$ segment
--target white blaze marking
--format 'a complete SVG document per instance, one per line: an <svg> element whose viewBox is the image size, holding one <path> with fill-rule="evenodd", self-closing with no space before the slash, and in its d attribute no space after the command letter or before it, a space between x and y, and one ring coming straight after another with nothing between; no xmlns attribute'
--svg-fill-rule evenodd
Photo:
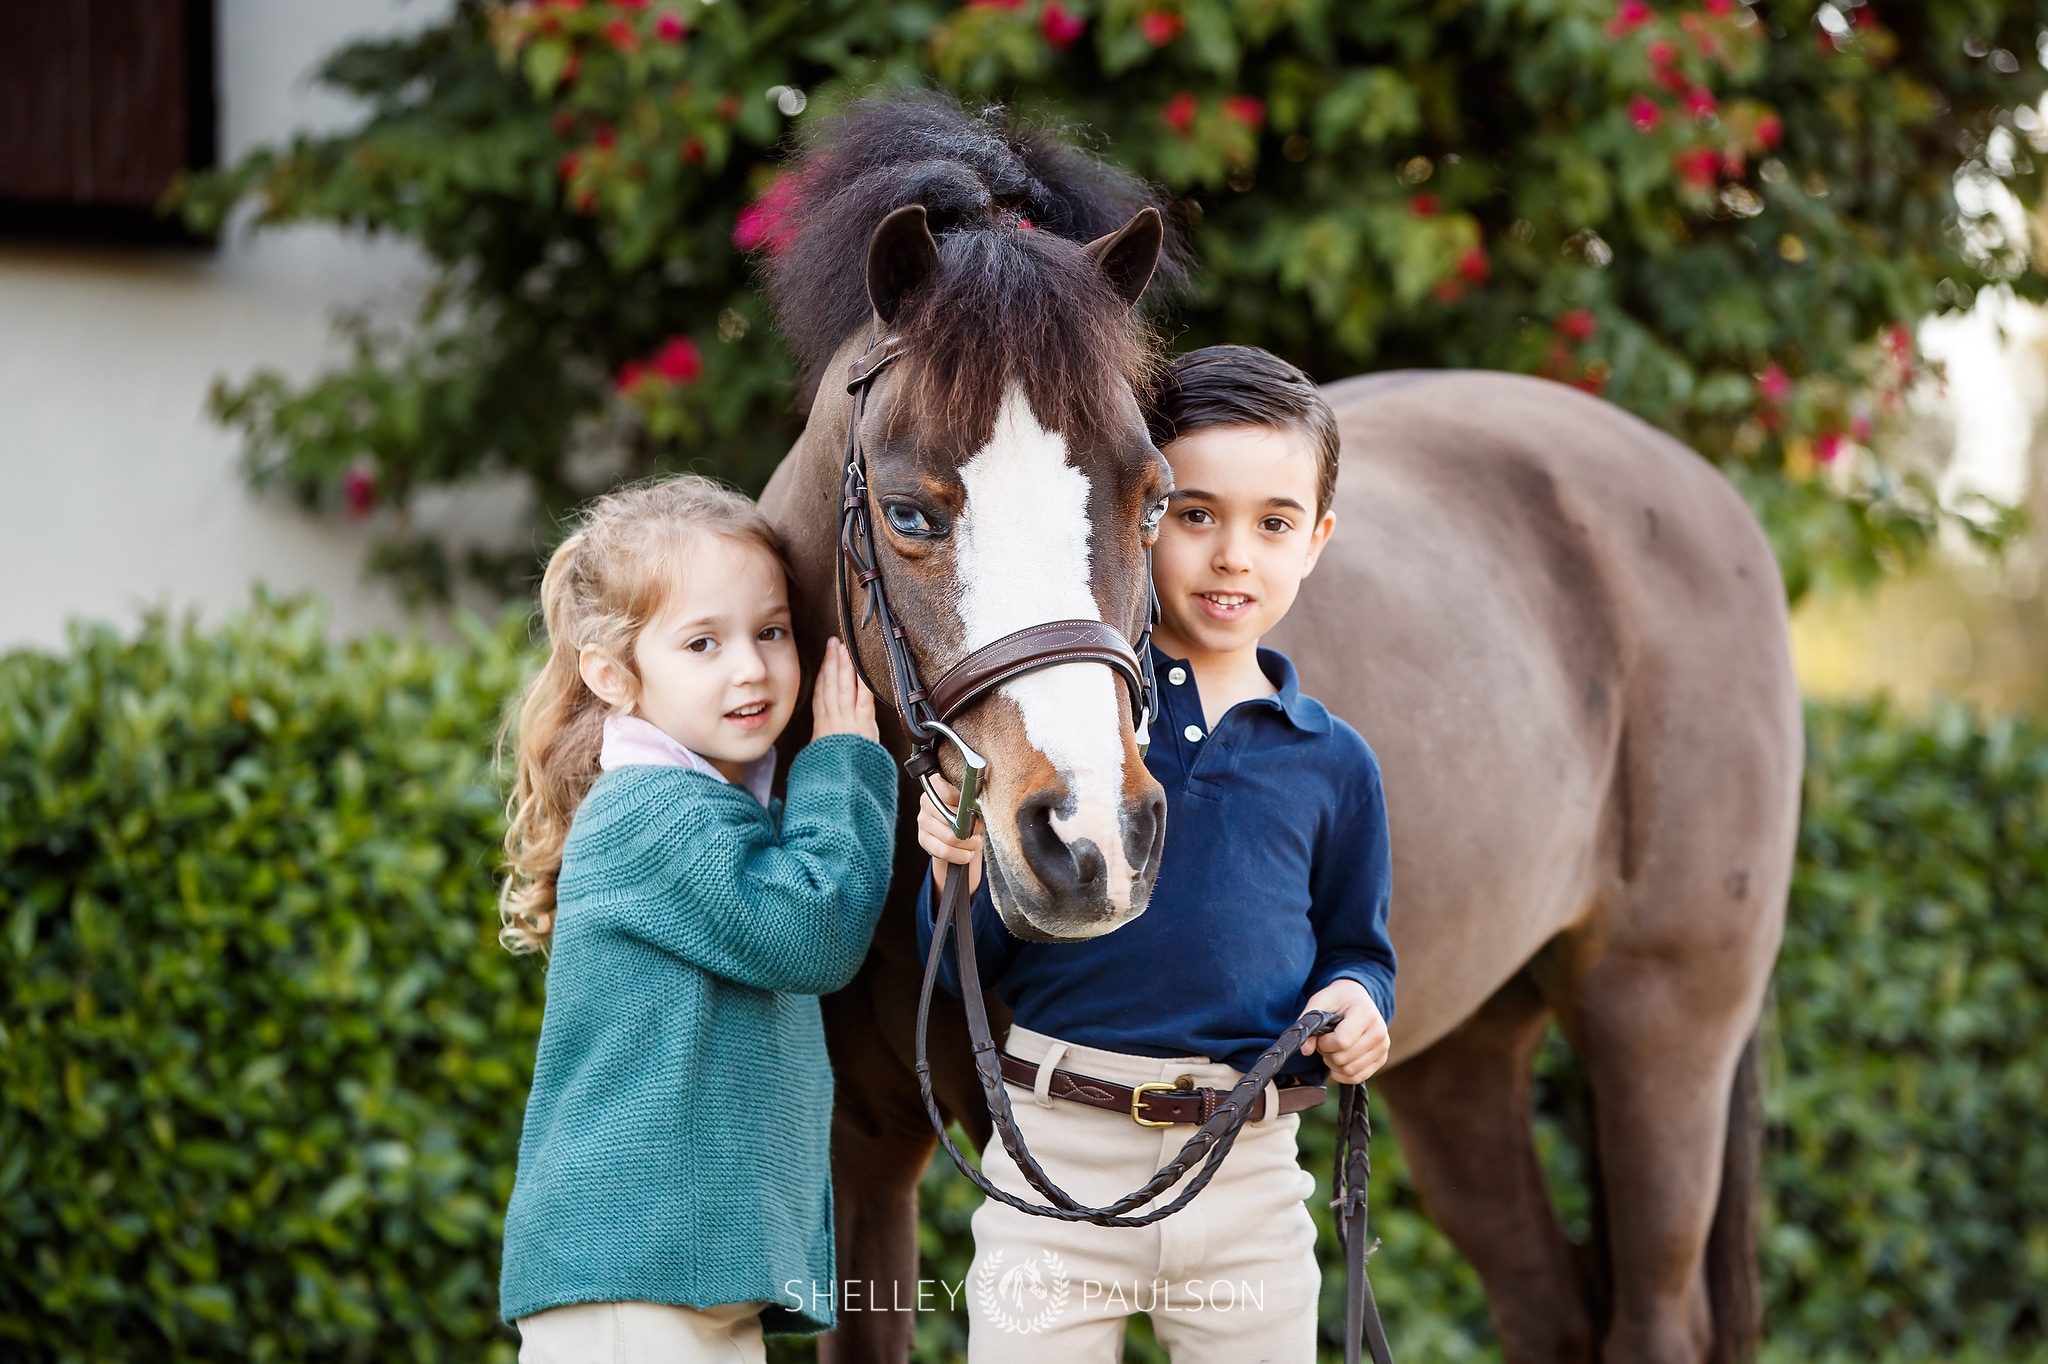
<svg viewBox="0 0 2048 1364"><path fill-rule="evenodd" d="M960 469L966 501L956 529L956 569L965 649L976 649L1014 631L1055 619L1102 619L1090 585L1089 478L1068 463L1063 435L1040 426L1020 386L1013 384L1005 394L989 442ZM1110 902L1119 912L1129 908L1134 872L1125 855L1121 816L1124 761L1116 675L1098 663L1074 663L1036 671L999 688L1021 710L1028 740L1065 778L1074 806L1071 816L1053 815L1053 830L1068 843L1091 840L1105 859Z"/></svg>

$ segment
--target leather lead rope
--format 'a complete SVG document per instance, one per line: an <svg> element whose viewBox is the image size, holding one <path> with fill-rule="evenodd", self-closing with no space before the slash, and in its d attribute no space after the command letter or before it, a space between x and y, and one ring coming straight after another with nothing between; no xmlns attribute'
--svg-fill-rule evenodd
<svg viewBox="0 0 2048 1364"><path fill-rule="evenodd" d="M1332 1181L1338 1235L1346 1256L1346 1329L1345 1364L1361 1364L1361 1344L1369 1348L1373 1364L1391 1364L1391 1354L1365 1268L1373 1246L1368 1242L1367 1199L1370 1176L1370 1126L1368 1093L1363 1085L1341 1085L1339 1105L1339 1134Z"/></svg>
<svg viewBox="0 0 2048 1364"><path fill-rule="evenodd" d="M1308 1038L1331 1032L1341 1016L1308 1010L1260 1055L1210 1117L1145 1185L1102 1207L1087 1206L1059 1187L1031 1155L1018 1129L988 1019L976 958L965 870L948 865L920 992L915 1029L916 1071L922 1100L939 1142L962 1173L989 1198L1030 1215L1111 1227L1151 1226L1185 1207L1214 1179L1261 1093ZM900 352L879 335L855 364L846 387L854 399L843 466L836 586L841 630L863 681L876 692L858 647L857 631L879 624L897 711L913 749L905 766L937 802L929 779L941 769L934 748L941 737L959 746L966 768L960 809L948 812L961 832L972 828L976 779L985 766L945 722L1012 676L1077 660L1104 663L1132 686L1133 716L1142 748L1153 714L1155 691L1149 639L1160 610L1154 589L1135 650L1098 621L1048 622L997 640L963 659L940 682L941 705L923 684L905 630L886 596L875 542L861 426L871 382ZM975 1168L952 1140L934 1094L927 1044L929 1012L950 929L955 949L973 1060L992 1125L1018 1169L1049 1205L1037 1204L997 1187ZM1369 1343L1374 1364L1392 1364L1365 1271L1370 1129L1364 1088L1340 1086L1340 1128L1336 1185L1340 1234L1347 1251L1346 1364L1360 1364L1360 1340ZM1160 1207L1137 1213L1185 1178L1186 1187ZM852 579L862 592L864 611L854 619Z"/></svg>

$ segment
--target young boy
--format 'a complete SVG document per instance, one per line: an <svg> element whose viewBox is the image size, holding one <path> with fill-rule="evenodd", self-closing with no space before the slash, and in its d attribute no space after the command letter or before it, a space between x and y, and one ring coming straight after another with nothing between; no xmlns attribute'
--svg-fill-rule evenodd
<svg viewBox="0 0 2048 1364"><path fill-rule="evenodd" d="M1258 642L1286 613L1332 531L1339 442L1332 412L1305 375L1266 351L1223 345L1176 360L1148 418L1176 483L1152 558L1162 617L1152 637L1160 703L1147 764L1169 803L1163 859L1147 913L1109 934L1080 944L1027 943L1007 935L980 881L981 836L961 843L925 801L919 831L936 879L951 862L971 875L977 957L1016 1019L1004 1047L1019 1128L1047 1172L1070 1193L1097 1206L1138 1187L1179 1149L1212 1102L1171 1101L1192 1091L1227 1089L1305 1008L1342 1013L1340 1028L1302 1048L1205 1191L1185 1210L1148 1229L1114 1229L1035 1218L989 1201L973 1217L976 1253L968 1284L971 1362L1118 1360L1127 1316L1144 1310L1176 1364L1308 1364L1315 1359L1318 1273L1312 1222L1303 1202L1315 1184L1296 1159L1297 1112L1321 1100L1324 1068L1341 1082L1362 1082L1387 1060L1395 962L1387 931L1389 844L1377 762L1360 735L1299 690L1292 664ZM999 1186L1039 1201L998 1142L989 1144L982 1169ZM919 947L929 948L935 894L925 883ZM1145 1092L1131 1109L1131 1086L1170 1084L1176 1093Z"/></svg>

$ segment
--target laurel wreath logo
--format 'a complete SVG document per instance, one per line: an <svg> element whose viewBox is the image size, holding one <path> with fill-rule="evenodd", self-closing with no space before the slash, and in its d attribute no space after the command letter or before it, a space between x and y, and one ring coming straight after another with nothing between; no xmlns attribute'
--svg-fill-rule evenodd
<svg viewBox="0 0 2048 1364"><path fill-rule="evenodd" d="M1042 1250L1036 1259L1024 1259L1006 1272L1003 1268L1006 1251L993 1252L984 1262L976 1276L976 1297L987 1320L1005 1330L1021 1334L1033 1334L1047 1329L1062 1314L1069 1301L1070 1285L1061 1256L1050 1250Z"/></svg>

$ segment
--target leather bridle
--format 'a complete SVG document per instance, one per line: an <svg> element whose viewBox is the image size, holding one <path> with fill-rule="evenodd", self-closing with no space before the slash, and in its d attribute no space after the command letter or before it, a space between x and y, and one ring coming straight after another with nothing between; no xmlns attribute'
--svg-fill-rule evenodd
<svg viewBox="0 0 2048 1364"><path fill-rule="evenodd" d="M1112 1227L1150 1226L1187 1206L1212 1181L1263 1091L1307 1039L1333 1030L1341 1016L1308 1010L1263 1052L1209 1118L1144 1186L1102 1207L1087 1206L1059 1187L1033 1158L1015 1121L987 1014L976 960L964 869L948 865L920 994L915 1031L916 1071L922 1099L938 1139L961 1172L989 1198L1031 1215ZM1094 620L1057 620L1026 627L971 651L926 688L905 630L886 593L875 540L862 427L868 393L878 375L901 354L900 341L876 335L848 373L847 391L853 399L844 459L836 581L840 630L865 683L874 691L855 632L879 624L894 708L912 747L905 766L962 839L973 833L988 763L949 726L956 716L1008 681L1044 668L1092 661L1109 667L1130 689L1136 731L1142 754L1155 713L1156 685L1150 660L1150 635L1160 609L1147 569L1149 608L1134 648L1116 628ZM993 1184L957 1149L936 1100L927 1048L929 1012L949 930L953 938L974 1064L992 1126L1020 1171L1050 1205L1033 1203ZM1359 1364L1361 1341L1377 1364L1392 1363L1365 1271L1370 1127L1364 1087L1344 1085L1340 1094L1340 1133L1332 1184L1347 1261L1347 1364ZM943 740L954 748L963 768L958 802L949 808L932 783L942 769L937 750ZM1143 1213L1135 1212L1179 1182L1195 1171L1172 1201ZM864 611L856 624L852 607L855 588L864 594Z"/></svg>
<svg viewBox="0 0 2048 1364"><path fill-rule="evenodd" d="M864 597L859 629L879 621L895 710L913 749L905 766L963 832L971 831L973 794L966 785L957 810L940 801L929 779L940 770L936 749L941 739L953 745L967 767L967 780L977 787L986 765L950 727L950 720L1003 684L1037 670L1083 661L1107 665L1128 686L1141 753L1147 741L1157 691L1150 661L1150 634L1158 609L1155 595L1134 647L1117 629L1098 620L1054 620L1017 630L973 650L949 668L932 687L926 686L903 626L885 592L875 540L862 429L868 393L878 375L902 353L897 339L876 337L852 368L846 389L853 398L843 469L837 585L840 627L865 681L875 690L855 642L852 594L858 589Z"/></svg>

